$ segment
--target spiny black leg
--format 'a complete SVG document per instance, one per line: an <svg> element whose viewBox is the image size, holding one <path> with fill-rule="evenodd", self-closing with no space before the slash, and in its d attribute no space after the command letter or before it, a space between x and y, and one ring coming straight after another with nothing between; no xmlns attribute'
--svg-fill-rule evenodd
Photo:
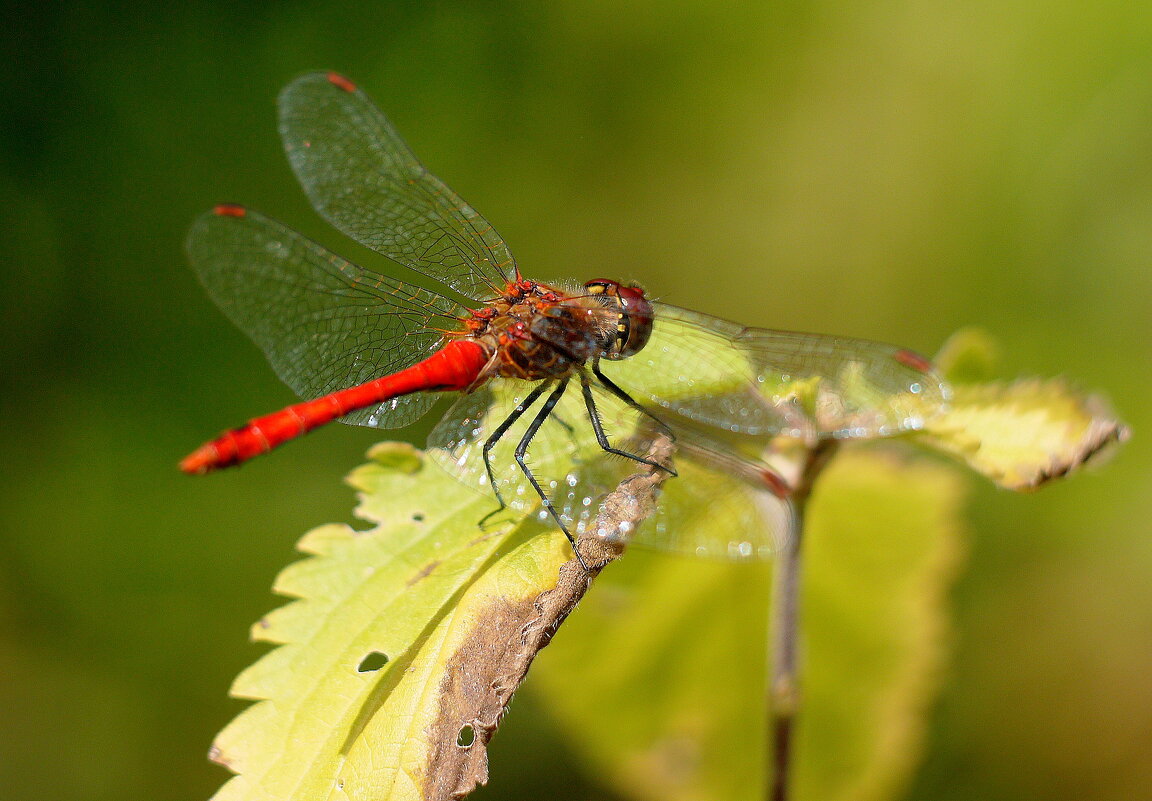
<svg viewBox="0 0 1152 801"><path fill-rule="evenodd" d="M586 573L589 569L578 549L576 540L567 528L550 499L526 464L525 457L531 442L562 396L567 387L569 379L565 378L558 385L545 402L525 432L514 453L515 459L524 474L541 499L542 503L571 543L575 556Z"/></svg>
<svg viewBox="0 0 1152 801"><path fill-rule="evenodd" d="M497 499L499 507L481 518L480 525L483 526L487 520L506 509L507 505L503 498L495 479L490 457L490 452L508 430L538 399L541 395L550 385L551 381L544 381L534 388L514 409L484 442L482 449L482 456L489 483Z"/></svg>
<svg viewBox="0 0 1152 801"><path fill-rule="evenodd" d="M581 380L582 390L589 417L599 445L604 451L664 470L673 476L679 475L675 469L646 458L620 450L611 446L603 429L591 390L591 385L586 374L581 371ZM598 362L594 362L592 371L604 384L607 388L633 408L651 418L674 440L675 438L669 427L642 407L625 392L599 372Z"/></svg>

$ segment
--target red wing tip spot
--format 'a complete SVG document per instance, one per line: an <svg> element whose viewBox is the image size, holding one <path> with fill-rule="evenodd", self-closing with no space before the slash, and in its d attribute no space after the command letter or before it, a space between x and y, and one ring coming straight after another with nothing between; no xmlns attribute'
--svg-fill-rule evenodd
<svg viewBox="0 0 1152 801"><path fill-rule="evenodd" d="M924 357L914 351L903 349L898 351L893 355L896 361L906 366L923 373L929 373L933 368L932 363Z"/></svg>
<svg viewBox="0 0 1152 801"><path fill-rule="evenodd" d="M241 218L246 215L246 208L242 206L234 204L219 204L214 207L213 211L216 215L221 216Z"/></svg>
<svg viewBox="0 0 1152 801"><path fill-rule="evenodd" d="M347 92L352 93L356 92L357 88L355 84L345 77L335 72L329 72L326 77L328 81L337 87Z"/></svg>

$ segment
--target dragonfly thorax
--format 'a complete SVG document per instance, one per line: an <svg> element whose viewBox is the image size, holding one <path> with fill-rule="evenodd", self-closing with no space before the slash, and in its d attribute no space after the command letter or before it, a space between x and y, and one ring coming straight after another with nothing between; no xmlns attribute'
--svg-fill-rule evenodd
<svg viewBox="0 0 1152 801"><path fill-rule="evenodd" d="M490 306L474 314L470 324L472 336L488 346L495 355L496 372L503 376L534 380L568 376L579 366L599 358L618 360L634 354L647 342L652 326L652 309L640 289L605 280L588 282L581 293L571 293L540 283L521 280L510 284L507 292Z"/></svg>

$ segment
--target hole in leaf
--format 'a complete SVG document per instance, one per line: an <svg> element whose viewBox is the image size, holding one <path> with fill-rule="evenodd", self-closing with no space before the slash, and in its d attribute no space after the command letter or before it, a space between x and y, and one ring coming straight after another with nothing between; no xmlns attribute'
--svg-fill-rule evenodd
<svg viewBox="0 0 1152 801"><path fill-rule="evenodd" d="M363 658L357 668L357 672L370 672L378 670L385 666L389 662L389 657L385 654L378 651L374 651Z"/></svg>
<svg viewBox="0 0 1152 801"><path fill-rule="evenodd" d="M462 748L469 748L475 741L475 733L473 727L469 724L465 724L460 730L458 735L457 742L458 746Z"/></svg>

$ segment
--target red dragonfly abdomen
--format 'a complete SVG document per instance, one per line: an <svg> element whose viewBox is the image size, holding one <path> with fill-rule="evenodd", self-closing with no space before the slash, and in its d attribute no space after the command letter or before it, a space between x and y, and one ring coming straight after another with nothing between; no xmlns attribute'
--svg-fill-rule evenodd
<svg viewBox="0 0 1152 801"><path fill-rule="evenodd" d="M312 400L293 405L268 415L252 420L244 426L227 432L202 446L180 462L180 469L186 473L200 474L241 463L351 412L416 392L429 391L463 391L474 385L492 356L487 348L474 339L453 340L427 358L401 371Z"/></svg>

